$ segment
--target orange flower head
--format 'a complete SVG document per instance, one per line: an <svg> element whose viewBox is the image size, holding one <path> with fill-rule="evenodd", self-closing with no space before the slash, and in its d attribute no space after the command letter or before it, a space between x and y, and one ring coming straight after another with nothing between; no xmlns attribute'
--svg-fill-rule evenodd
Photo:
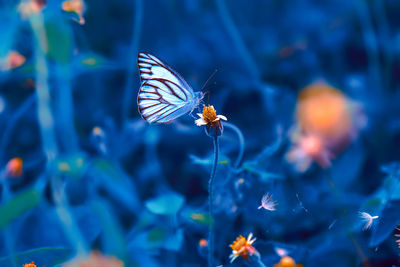
<svg viewBox="0 0 400 267"><path fill-rule="evenodd" d="M34 261L33 261L30 263L24 264L23 267L37 267L34 263Z"/></svg>
<svg viewBox="0 0 400 267"><path fill-rule="evenodd" d="M232 250L232 254L230 255L231 261L232 263L238 256L242 257L247 260L249 259L249 256L251 256L255 254L258 254L257 250L252 246L256 239L252 239L253 236L251 232L246 240L241 234L230 246Z"/></svg>
<svg viewBox="0 0 400 267"><path fill-rule="evenodd" d="M217 115L216 111L213 106L208 105L203 107L203 118L207 123L211 123L215 121L217 119Z"/></svg>
<svg viewBox="0 0 400 267"><path fill-rule="evenodd" d="M304 265L300 264L296 264L293 258L292 258L288 256L283 256L278 264L274 264L274 267L301 267Z"/></svg>
<svg viewBox="0 0 400 267"><path fill-rule="evenodd" d="M8 162L6 168L6 175L10 177L18 177L22 175L23 169L23 161L21 158L17 157L15 157Z"/></svg>
<svg viewBox="0 0 400 267"><path fill-rule="evenodd" d="M223 131L223 127L221 121L222 120L227 120L226 116L221 115L217 115L216 111L213 106L208 105L203 107L203 112L197 114L200 118L195 121L196 126L206 126L207 134L210 136L219 136L221 135Z"/></svg>

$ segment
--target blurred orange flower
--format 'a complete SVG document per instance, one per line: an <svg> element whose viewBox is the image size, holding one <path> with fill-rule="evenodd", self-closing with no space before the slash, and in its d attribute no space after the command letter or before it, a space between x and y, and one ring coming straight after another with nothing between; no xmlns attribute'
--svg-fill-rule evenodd
<svg viewBox="0 0 400 267"><path fill-rule="evenodd" d="M331 163L331 159L335 156L324 146L323 139L317 136L304 136L299 134L298 136L292 138L293 146L291 150L286 154L286 158L289 162L294 163L297 170L301 172L306 171L314 160L316 162L322 167L325 168L330 167Z"/></svg>
<svg viewBox="0 0 400 267"><path fill-rule="evenodd" d="M285 257L282 257L279 263L273 265L273 267L301 267L304 265L300 264L296 264L293 258L292 258L288 256L283 256Z"/></svg>
<svg viewBox="0 0 400 267"><path fill-rule="evenodd" d="M0 64L2 72L3 71L8 71L8 70L16 68L24 64L26 60L26 58L22 55L15 51L10 51L6 57L0 60Z"/></svg>
<svg viewBox="0 0 400 267"><path fill-rule="evenodd" d="M30 263L24 264L23 267L37 267L34 263L34 261L33 261Z"/></svg>
<svg viewBox="0 0 400 267"><path fill-rule="evenodd" d="M83 0L69 0L62 2L62 8L63 10L68 12L72 12L76 13L79 17L79 19L78 24L79 22L82 26L85 22L85 21L83 17L83 13L85 12L86 8L85 4Z"/></svg>
<svg viewBox="0 0 400 267"><path fill-rule="evenodd" d="M347 132L351 126L351 116L347 100L343 93L338 90L323 83L318 82L309 86L302 90L298 99L297 114L297 120L301 128L306 132L316 132L323 137L327 137L327 138L343 134Z"/></svg>
<svg viewBox="0 0 400 267"><path fill-rule="evenodd" d="M21 2L18 7L18 12L20 13L22 18L25 19L32 14L40 12L46 5L47 4L47 0L24 0L26 1L21 1Z"/></svg>
<svg viewBox="0 0 400 267"><path fill-rule="evenodd" d="M7 164L6 169L6 175L10 177L18 177L22 175L23 169L23 160L20 158L18 157L14 157L16 158L12 158Z"/></svg>
<svg viewBox="0 0 400 267"><path fill-rule="evenodd" d="M357 136L359 131L366 123L366 119L361 110L361 106L348 98L340 91L323 82L317 82L308 86L301 91L298 98L296 113L297 124L293 128L290 136L293 146L287 155L288 161L294 163L299 171L305 171L314 160L322 167L326 168L330 166L330 161L334 156L345 148Z"/></svg>
<svg viewBox="0 0 400 267"><path fill-rule="evenodd" d="M302 132L309 134L311 133L317 135L327 142L331 149L335 148L339 149L346 146L357 134L360 129L365 125L366 119L361 110L360 106L348 98L340 91L322 82L316 82L302 90L299 96L296 114L298 124Z"/></svg>
<svg viewBox="0 0 400 267"><path fill-rule="evenodd" d="M200 247L207 247L208 245L208 241L205 239L200 239L199 244Z"/></svg>
<svg viewBox="0 0 400 267"><path fill-rule="evenodd" d="M62 265L64 267L122 267L124 266L123 262L119 260L114 257L110 257L102 255L100 252L92 251L89 257L89 258L84 259L78 258L80 259L75 259Z"/></svg>

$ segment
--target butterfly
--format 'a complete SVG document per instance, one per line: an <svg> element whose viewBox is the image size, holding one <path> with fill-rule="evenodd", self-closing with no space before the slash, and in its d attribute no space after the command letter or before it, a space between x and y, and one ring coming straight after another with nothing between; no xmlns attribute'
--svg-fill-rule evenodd
<svg viewBox="0 0 400 267"><path fill-rule="evenodd" d="M137 100L139 112L143 119L150 123L156 122L159 123L167 123L193 110L200 102L205 95L201 92L194 92L190 85L174 70L160 59L148 53L139 53L137 59L141 82L141 86L139 90Z"/></svg>

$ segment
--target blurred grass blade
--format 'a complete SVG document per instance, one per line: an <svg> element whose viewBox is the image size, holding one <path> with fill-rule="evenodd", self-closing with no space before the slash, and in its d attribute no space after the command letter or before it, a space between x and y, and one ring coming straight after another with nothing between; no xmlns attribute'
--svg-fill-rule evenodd
<svg viewBox="0 0 400 267"><path fill-rule="evenodd" d="M116 256L120 260L125 262L128 261L125 248L126 247L125 240L120 227L115 219L115 216L104 202L100 201L96 201L92 203L92 207L98 218L102 227L103 231L102 236L103 234L103 251L107 254Z"/></svg>
<svg viewBox="0 0 400 267"><path fill-rule="evenodd" d="M73 250L66 248L42 247L37 249L30 250L15 254L14 257L16 260L17 266L22 266L27 263L34 261L37 266L53 266L61 263L68 259ZM4 257L0 259L0 266L11 266L11 257Z"/></svg>
<svg viewBox="0 0 400 267"><path fill-rule="evenodd" d="M13 220L17 218L23 214L29 211L35 207L40 203L41 199L41 195L38 191L34 189L29 190L24 192L20 194L15 196L2 205L0 207L0 215L1 213L0 222L0 229L5 227Z"/></svg>

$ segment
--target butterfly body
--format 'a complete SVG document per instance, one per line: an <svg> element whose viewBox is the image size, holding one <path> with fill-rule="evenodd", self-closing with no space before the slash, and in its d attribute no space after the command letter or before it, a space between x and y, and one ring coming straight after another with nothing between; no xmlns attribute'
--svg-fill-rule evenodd
<svg viewBox="0 0 400 267"><path fill-rule="evenodd" d="M190 85L174 70L165 63L153 55L146 53L139 53L138 58L138 64L141 81L141 86L138 95L138 106L139 112L143 119L151 123L155 122L160 123L167 123L189 112L192 112L204 96L202 92L194 92Z"/></svg>

